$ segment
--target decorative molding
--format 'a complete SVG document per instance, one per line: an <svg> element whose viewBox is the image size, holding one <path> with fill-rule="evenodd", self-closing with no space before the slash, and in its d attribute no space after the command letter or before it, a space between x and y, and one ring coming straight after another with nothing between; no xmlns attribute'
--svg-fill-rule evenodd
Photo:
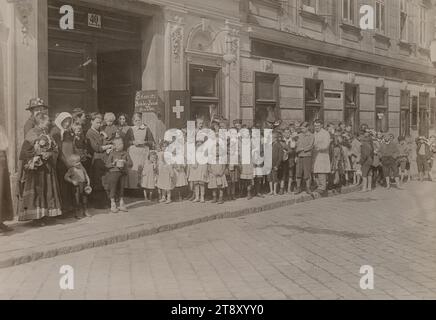
<svg viewBox="0 0 436 320"><path fill-rule="evenodd" d="M10 3L14 4L17 10L19 19L22 24L22 28L21 31L23 35L23 41L22 39L23 44L28 45L29 23L29 17L32 13L33 9L32 3L28 0L7 0L8 3Z"/></svg>
<svg viewBox="0 0 436 320"><path fill-rule="evenodd" d="M319 74L319 69L320 68L316 67L311 66L310 68L309 66L309 74L311 78L316 79L318 78Z"/></svg>
<svg viewBox="0 0 436 320"><path fill-rule="evenodd" d="M311 20L317 22L321 23L324 27L327 23L327 21L325 17L309 11L305 10L301 8L300 10L300 14L303 18Z"/></svg>
<svg viewBox="0 0 436 320"><path fill-rule="evenodd" d="M261 61L260 59L261 70L262 72L269 73L273 73L273 62L271 60L263 59Z"/></svg>
<svg viewBox="0 0 436 320"><path fill-rule="evenodd" d="M398 45L401 50L408 51L410 56L414 51L414 45L411 43L401 40L398 43Z"/></svg>
<svg viewBox="0 0 436 320"><path fill-rule="evenodd" d="M183 41L183 27L179 25L177 25L172 27L171 33L172 51L174 58L176 62L179 61L181 55L181 51L183 46L182 39Z"/></svg>

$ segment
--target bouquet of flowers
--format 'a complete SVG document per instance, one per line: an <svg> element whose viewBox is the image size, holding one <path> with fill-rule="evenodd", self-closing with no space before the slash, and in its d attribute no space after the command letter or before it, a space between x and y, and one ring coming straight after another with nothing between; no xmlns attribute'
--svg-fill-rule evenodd
<svg viewBox="0 0 436 320"><path fill-rule="evenodd" d="M56 150L57 148L56 143L52 140L50 136L45 134L41 134L36 140L34 144L34 155L32 159L28 161L28 162L25 166L26 169L31 170L35 170L42 166L46 164L49 159Z"/></svg>

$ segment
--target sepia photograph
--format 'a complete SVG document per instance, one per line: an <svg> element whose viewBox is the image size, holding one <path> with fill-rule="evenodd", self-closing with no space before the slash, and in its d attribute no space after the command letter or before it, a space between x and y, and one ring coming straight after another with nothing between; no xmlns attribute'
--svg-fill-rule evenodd
<svg viewBox="0 0 436 320"><path fill-rule="evenodd" d="M195 318L240 316L265 317L269 301L313 300L436 300L436 19L436 0L0 0L0 300L134 300L171 301L162 311L167 319L188 316Z"/></svg>

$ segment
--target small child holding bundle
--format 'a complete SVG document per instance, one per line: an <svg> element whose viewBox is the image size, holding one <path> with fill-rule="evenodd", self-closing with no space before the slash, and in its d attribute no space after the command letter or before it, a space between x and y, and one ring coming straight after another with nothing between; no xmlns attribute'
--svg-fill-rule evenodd
<svg viewBox="0 0 436 320"><path fill-rule="evenodd" d="M92 191L90 184L90 179L84 167L81 162L81 157L77 154L72 154L69 158L69 164L70 166L64 177L65 181L66 181L73 185L74 198L73 199L75 214L76 219L81 219L85 217L92 217L88 212L87 204L88 202L88 196Z"/></svg>

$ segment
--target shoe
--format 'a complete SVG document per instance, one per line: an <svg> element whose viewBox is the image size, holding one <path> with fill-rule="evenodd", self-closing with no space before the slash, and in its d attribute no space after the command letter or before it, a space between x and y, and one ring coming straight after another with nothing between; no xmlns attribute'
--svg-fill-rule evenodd
<svg viewBox="0 0 436 320"><path fill-rule="evenodd" d="M84 216L90 218L88 217L92 217L92 216L86 209L83 214Z"/></svg>
<svg viewBox="0 0 436 320"><path fill-rule="evenodd" d="M192 201L192 202L197 203L201 202L200 201L200 199L196 198L193 200Z"/></svg>
<svg viewBox="0 0 436 320"><path fill-rule="evenodd" d="M297 195L298 195L302 193L302 189L300 188L295 188L297 189L293 192Z"/></svg>
<svg viewBox="0 0 436 320"><path fill-rule="evenodd" d="M167 201L166 200L165 198L161 198L163 199L159 200L159 203L163 203Z"/></svg>
<svg viewBox="0 0 436 320"><path fill-rule="evenodd" d="M9 227L2 223L0 223L0 233L12 232L13 230L13 229Z"/></svg>
<svg viewBox="0 0 436 320"><path fill-rule="evenodd" d="M284 195L284 189L281 188L278 194L279 195Z"/></svg>
<svg viewBox="0 0 436 320"><path fill-rule="evenodd" d="M169 204L173 202L169 199L165 201L165 204Z"/></svg>
<svg viewBox="0 0 436 320"><path fill-rule="evenodd" d="M217 203L217 198L218 197L214 196L211 202L212 203Z"/></svg>
<svg viewBox="0 0 436 320"><path fill-rule="evenodd" d="M117 208L115 203L111 205L111 207L110 212L113 213L117 213L119 212L118 208Z"/></svg>
<svg viewBox="0 0 436 320"><path fill-rule="evenodd" d="M75 219L80 220L84 218L82 214L76 214L75 217Z"/></svg>
<svg viewBox="0 0 436 320"><path fill-rule="evenodd" d="M126 206L124 205L120 205L118 209L119 211L124 212L128 212L128 210Z"/></svg>

